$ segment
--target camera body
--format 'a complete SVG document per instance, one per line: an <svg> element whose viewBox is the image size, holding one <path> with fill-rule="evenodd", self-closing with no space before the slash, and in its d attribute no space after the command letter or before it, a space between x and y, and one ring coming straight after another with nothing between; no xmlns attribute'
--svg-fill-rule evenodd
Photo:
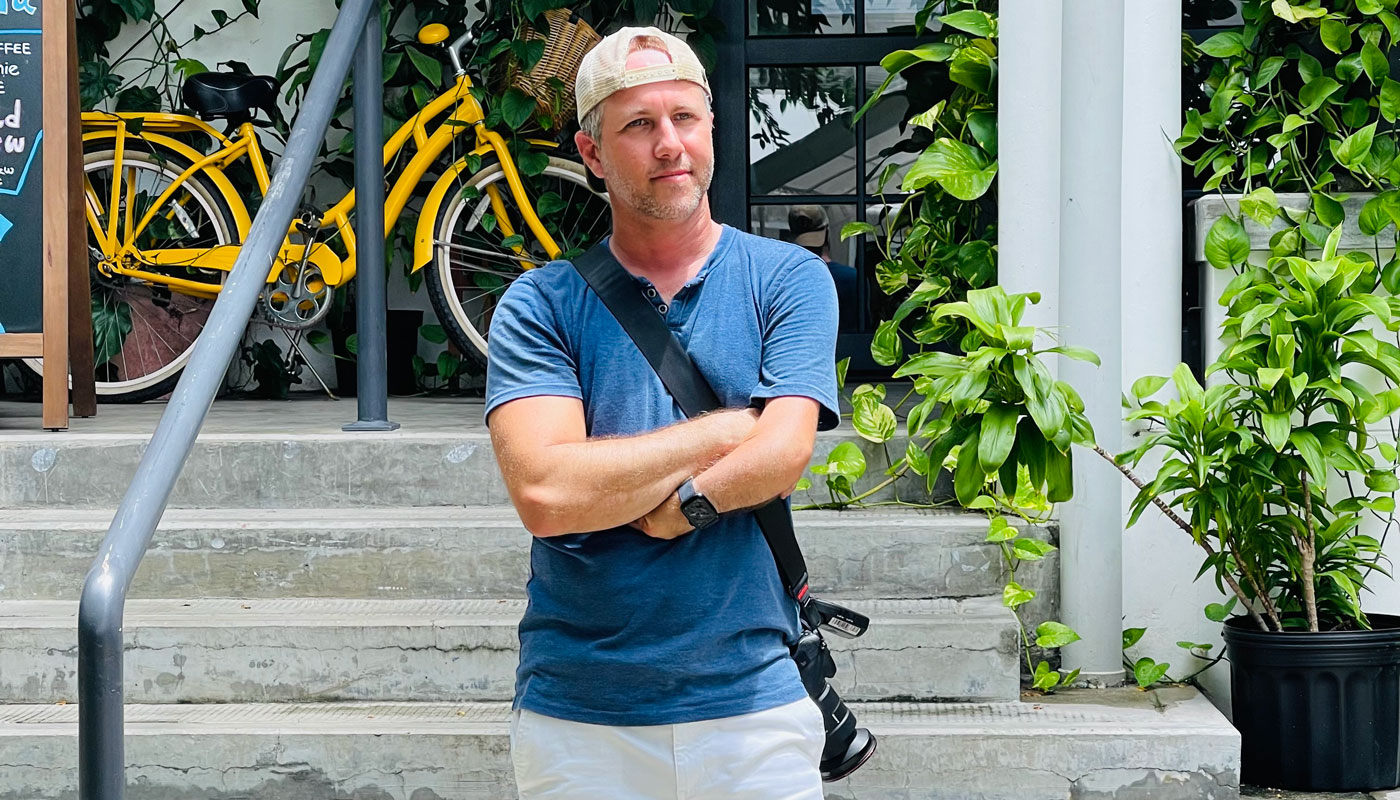
<svg viewBox="0 0 1400 800"><path fill-rule="evenodd" d="M826 740L821 759L820 770L825 781L839 780L858 769L875 751L877 739L866 729L857 727L855 717L828 681L836 672L835 662L821 632L822 628L847 638L857 638L869 628L868 617L836 604L811 598L808 594L799 605L803 631L791 652L805 688L822 713L826 734Z"/></svg>

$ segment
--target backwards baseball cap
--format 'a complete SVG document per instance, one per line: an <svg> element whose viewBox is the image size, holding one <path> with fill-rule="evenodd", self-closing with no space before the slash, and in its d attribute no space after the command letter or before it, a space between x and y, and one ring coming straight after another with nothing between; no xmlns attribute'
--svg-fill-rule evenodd
<svg viewBox="0 0 1400 800"><path fill-rule="evenodd" d="M789 230L793 242L804 247L821 247L827 243L828 227L829 223L827 213L821 206L811 205L792 206L788 213Z"/></svg>
<svg viewBox="0 0 1400 800"><path fill-rule="evenodd" d="M682 40L655 27L624 27L604 38L585 55L578 69L575 84L577 113L580 123L591 110L612 94L623 89L658 82L677 80L690 81L702 86L708 98L712 96L703 66L689 46ZM627 69L628 55L639 50L657 50L669 56L669 62Z"/></svg>

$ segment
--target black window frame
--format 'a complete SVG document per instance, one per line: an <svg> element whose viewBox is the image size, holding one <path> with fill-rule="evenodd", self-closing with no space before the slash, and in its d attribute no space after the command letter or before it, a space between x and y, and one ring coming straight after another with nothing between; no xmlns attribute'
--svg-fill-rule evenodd
<svg viewBox="0 0 1400 800"><path fill-rule="evenodd" d="M865 0L854 2L854 33L780 35L748 33L748 1L730 0L717 4L725 32L716 41L717 64L710 76L717 122L715 136L716 165L711 193L712 214L720 221L741 230L750 230L751 206L805 203L821 205L855 205L857 221L866 221L869 206L896 198L893 193L871 194L866 184L867 154L865 120L857 121L855 129L857 176L854 195L755 195L750 185L748 83L748 69L755 67L855 67L856 109L863 106L869 95L864 69L876 65L892 51L912 48L926 39L906 33L864 33ZM868 353L876 320L869 320L866 271L872 267L862 251L853 265L861 277L857 282L858 325L862 333L842 334L838 343L838 358L851 356L851 378L888 378L889 369L876 366Z"/></svg>

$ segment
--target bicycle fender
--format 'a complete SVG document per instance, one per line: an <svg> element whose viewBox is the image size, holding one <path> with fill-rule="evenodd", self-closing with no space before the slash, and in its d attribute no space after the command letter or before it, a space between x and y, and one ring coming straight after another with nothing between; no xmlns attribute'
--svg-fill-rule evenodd
<svg viewBox="0 0 1400 800"><path fill-rule="evenodd" d="M466 156L456 161L446 169L430 191L419 214L416 230L413 263L411 272L417 272L431 261L433 256L433 230L442 204L457 178L467 170L467 159L472 156L484 156L493 152L494 148L489 144L482 144ZM554 141L529 139L529 144L549 148L558 148L559 144Z"/></svg>
<svg viewBox="0 0 1400 800"><path fill-rule="evenodd" d="M240 240L245 240L251 226L251 221L244 203L231 182L221 170L206 168L200 172L210 179L224 196L234 217ZM191 165L207 157L195 149L177 140L144 130L140 135L128 134L126 138L154 143L173 150L189 160ZM82 140L85 142L116 138L117 130L114 128L91 131L83 134Z"/></svg>

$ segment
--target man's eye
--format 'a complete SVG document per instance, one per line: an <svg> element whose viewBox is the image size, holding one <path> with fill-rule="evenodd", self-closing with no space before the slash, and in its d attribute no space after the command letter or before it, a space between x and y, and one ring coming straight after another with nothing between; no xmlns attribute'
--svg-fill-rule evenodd
<svg viewBox="0 0 1400 800"><path fill-rule="evenodd" d="M638 127L647 124L648 121L644 119L637 119L629 123L625 127L629 128Z"/></svg>

